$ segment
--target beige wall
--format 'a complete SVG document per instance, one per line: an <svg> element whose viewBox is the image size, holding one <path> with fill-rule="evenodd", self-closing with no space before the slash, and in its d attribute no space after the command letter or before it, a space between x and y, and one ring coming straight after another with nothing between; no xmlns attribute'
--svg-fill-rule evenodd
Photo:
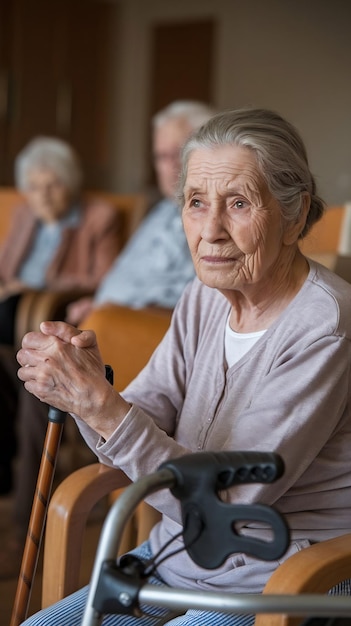
<svg viewBox="0 0 351 626"><path fill-rule="evenodd" d="M147 135L151 46L151 30L154 23L210 16L216 20L218 31L217 46L215 52L215 83L213 87L213 104L219 109L250 105L274 108L292 121L300 130L307 146L312 169L317 179L321 195L331 204L343 203L351 198L351 2L346 0L115 0L119 6L119 28L116 34L116 66L114 90L116 118L116 133L114 140L115 177L111 184L114 188L127 191L139 188L143 183L146 172L145 158Z"/></svg>

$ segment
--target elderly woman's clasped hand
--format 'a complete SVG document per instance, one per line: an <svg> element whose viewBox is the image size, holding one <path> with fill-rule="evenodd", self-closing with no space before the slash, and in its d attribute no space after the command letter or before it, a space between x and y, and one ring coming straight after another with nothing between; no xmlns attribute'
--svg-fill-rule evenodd
<svg viewBox="0 0 351 626"><path fill-rule="evenodd" d="M78 415L104 438L108 438L129 410L129 404L118 395L105 377L105 370L96 341L96 337L94 331L82 331L63 322L43 322L40 327L40 332L31 332L24 336L22 347L16 356L21 367L18 372L18 376L24 383L26 389L48 404L66 412ZM115 419L106 420L106 415L113 415Z"/></svg>

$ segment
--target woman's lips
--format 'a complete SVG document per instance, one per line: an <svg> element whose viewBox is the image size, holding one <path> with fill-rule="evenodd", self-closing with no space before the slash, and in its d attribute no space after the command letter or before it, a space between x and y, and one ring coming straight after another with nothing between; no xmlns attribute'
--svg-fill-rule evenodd
<svg viewBox="0 0 351 626"><path fill-rule="evenodd" d="M234 257L230 257L212 256L203 256L201 259L207 263L214 264L219 264L232 263L238 260Z"/></svg>

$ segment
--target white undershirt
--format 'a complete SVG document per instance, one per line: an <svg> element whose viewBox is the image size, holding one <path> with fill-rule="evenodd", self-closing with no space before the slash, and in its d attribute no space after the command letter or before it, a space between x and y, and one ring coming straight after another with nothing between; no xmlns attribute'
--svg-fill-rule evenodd
<svg viewBox="0 0 351 626"><path fill-rule="evenodd" d="M225 334L225 356L228 367L230 367L240 360L241 357L245 355L258 340L266 331L265 330L249 333L238 333L232 330L229 324L229 317L228 317Z"/></svg>

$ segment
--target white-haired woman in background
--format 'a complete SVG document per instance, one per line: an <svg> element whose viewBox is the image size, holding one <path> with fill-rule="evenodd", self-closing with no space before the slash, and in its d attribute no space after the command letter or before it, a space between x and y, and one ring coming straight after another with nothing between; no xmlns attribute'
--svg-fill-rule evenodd
<svg viewBox="0 0 351 626"><path fill-rule="evenodd" d="M9 233L0 250L0 344L12 345L14 340L14 319L20 295L28 289L59 291L77 288L94 291L119 251L119 224L116 210L104 202L96 201L86 205L81 201L82 169L80 161L74 150L62 140L48 137L36 137L18 155L15 161L15 184L25 200L14 213Z"/></svg>
<svg viewBox="0 0 351 626"><path fill-rule="evenodd" d="M116 209L103 201L97 199L88 203L83 202L81 197L82 169L78 156L68 144L56 138L36 137L18 155L15 162L15 178L17 188L23 197L23 201L14 211L9 233L0 250L0 395L2 404L0 458L0 495L9 493L13 483L13 472L12 463L17 450L17 434L14 426L18 400L19 387L16 375L17 366L15 357L14 340L15 317L20 297L27 290L49 290L53 292L74 290L95 291L102 278L113 262L120 249L119 218Z"/></svg>

